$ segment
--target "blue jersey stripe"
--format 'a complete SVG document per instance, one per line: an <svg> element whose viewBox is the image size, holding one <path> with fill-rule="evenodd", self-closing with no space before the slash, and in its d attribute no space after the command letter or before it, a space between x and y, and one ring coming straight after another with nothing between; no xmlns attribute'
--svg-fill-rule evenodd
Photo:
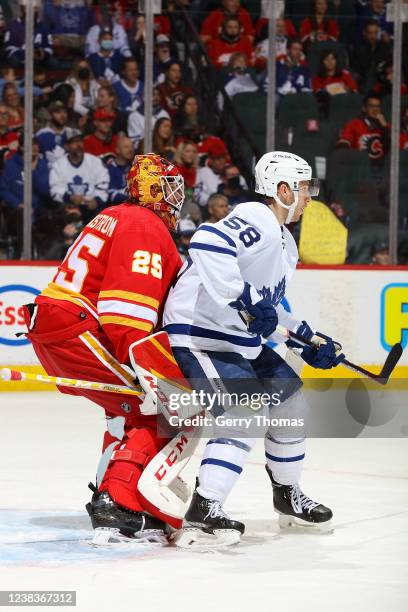
<svg viewBox="0 0 408 612"><path fill-rule="evenodd" d="M270 453L265 452L265 456L272 461L279 462L290 462L299 461L305 458L305 453L302 454L298 456L283 458L285 457L278 457L268 454Z"/></svg>
<svg viewBox="0 0 408 612"><path fill-rule="evenodd" d="M217 444L232 445L238 448L247 452L251 452L251 447L241 441L233 439L223 438L219 438L217 439L212 439L207 442L207 444Z"/></svg>
<svg viewBox="0 0 408 612"><path fill-rule="evenodd" d="M214 227L206 225L202 225L198 228L198 232L199 231L203 230L214 234L220 237L226 241L229 245L236 248L236 244L232 238L220 230Z"/></svg>
<svg viewBox="0 0 408 612"><path fill-rule="evenodd" d="M216 246L203 243L195 242L191 242L189 246L189 249L197 249L209 251L219 253L231 255L235 257L236 257L236 253L232 250L221 247Z"/></svg>
<svg viewBox="0 0 408 612"><path fill-rule="evenodd" d="M225 341L240 346L257 347L261 345L261 338L259 335L252 337L245 337L236 335L232 335L221 332L211 330L197 326L185 324L168 324L162 328L169 334L173 334L186 335L212 339Z"/></svg>
<svg viewBox="0 0 408 612"><path fill-rule="evenodd" d="M229 462L217 459L211 458L206 458L201 462L201 466L207 464L214 465L226 468L239 474L241 473L243 468L235 464L233 464Z"/></svg>

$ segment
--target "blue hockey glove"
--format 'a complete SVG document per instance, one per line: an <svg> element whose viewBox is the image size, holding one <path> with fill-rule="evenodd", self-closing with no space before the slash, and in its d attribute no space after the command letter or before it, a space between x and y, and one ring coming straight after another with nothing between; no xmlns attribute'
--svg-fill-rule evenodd
<svg viewBox="0 0 408 612"><path fill-rule="evenodd" d="M252 293L250 283L245 283L244 290L237 300L229 303L232 308L240 311L247 324L247 328L250 333L257 334L267 337L273 333L278 323L278 317L275 309L270 299L261 296L257 293L256 289L252 287ZM248 314L250 318L248 321Z"/></svg>
<svg viewBox="0 0 408 612"><path fill-rule="evenodd" d="M313 330L310 327L304 319L296 330L296 334L300 336L306 340L311 340L314 334ZM289 339L286 343L287 348L299 348L299 344L294 340Z"/></svg>
<svg viewBox="0 0 408 612"><path fill-rule="evenodd" d="M322 369L329 369L335 367L344 360L345 356L343 353L337 355L335 346L333 340L329 337L317 331L315 335L317 335L327 341L318 347L305 347L302 352L301 356L305 362L315 368Z"/></svg>

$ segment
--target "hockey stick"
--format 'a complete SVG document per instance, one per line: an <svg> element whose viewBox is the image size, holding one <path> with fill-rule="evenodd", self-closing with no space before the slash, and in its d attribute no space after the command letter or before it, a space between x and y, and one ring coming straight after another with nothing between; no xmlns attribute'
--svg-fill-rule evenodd
<svg viewBox="0 0 408 612"><path fill-rule="evenodd" d="M387 357L379 374L375 374L364 368L346 359L342 360L339 365L343 365L347 368L360 374L382 385L386 385L402 354L403 351L401 343L396 343L391 349ZM303 347L307 346L309 347L318 348L319 344L312 340L308 340L297 334L278 324L275 331L286 338L294 340L298 345ZM253 318L247 311L241 310L239 314L244 323L248 325ZM335 341L336 350L341 350L341 345Z"/></svg>
<svg viewBox="0 0 408 612"><path fill-rule="evenodd" d="M24 372L3 367L0 371L0 378L4 381L8 382L25 381L35 381L44 383L77 388L113 393L117 393L143 397L146 395L140 386L134 389L125 386L99 382L74 379L62 377L45 376L40 374L36 374Z"/></svg>
<svg viewBox="0 0 408 612"><path fill-rule="evenodd" d="M379 374L375 374L364 368L346 359L345 359L338 365L343 365L351 370L359 373L369 378L382 385L386 385L402 354L403 350L400 343L396 343L391 349L387 357ZM316 343L311 340L307 340L301 336L287 329L282 326L278 325L276 331L282 335L293 340L302 346L307 346L316 348Z"/></svg>

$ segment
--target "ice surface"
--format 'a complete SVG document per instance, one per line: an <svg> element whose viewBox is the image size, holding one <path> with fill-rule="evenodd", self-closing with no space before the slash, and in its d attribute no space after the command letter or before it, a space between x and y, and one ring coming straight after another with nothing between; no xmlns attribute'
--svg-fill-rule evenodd
<svg viewBox="0 0 408 612"><path fill-rule="evenodd" d="M159 611L247 611L312 612L329 611L406 612L408 608L408 443L405 439L309 440L302 488L312 497L331 507L334 512L335 533L331 535L280 533L272 506L270 486L263 467L262 446L260 441L226 506L227 511L246 523L247 531L240 545L231 549L206 554L150 545L95 550L90 544L91 530L84 506L91 496L86 483L93 480L104 428L103 411L84 400L53 393L2 393L0 399L1 450L0 495L0 590L56 589L77 590L77 610L84 612L112 610ZM192 483L199 464L200 448L188 467L187 477Z"/></svg>

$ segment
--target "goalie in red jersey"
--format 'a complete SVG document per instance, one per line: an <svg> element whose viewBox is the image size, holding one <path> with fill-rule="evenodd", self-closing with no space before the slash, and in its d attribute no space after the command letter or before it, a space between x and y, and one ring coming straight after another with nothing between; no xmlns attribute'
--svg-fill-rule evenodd
<svg viewBox="0 0 408 612"><path fill-rule="evenodd" d="M52 281L25 311L29 338L41 363L49 375L135 386L135 376L130 367L129 347L150 334L160 321L165 298L181 266L181 261L169 231L175 230L184 198L184 180L174 165L156 154L136 155L127 178L129 199L126 203L106 208L85 227L66 255ZM82 389L61 387L60 392L87 397L105 410L107 422L97 480L99 487L87 508L94 526L117 526L117 531L128 536L151 539L160 538L164 535L164 522L147 514L137 490L137 482L144 468L168 440L156 436L156 415L144 412L139 397Z"/></svg>

